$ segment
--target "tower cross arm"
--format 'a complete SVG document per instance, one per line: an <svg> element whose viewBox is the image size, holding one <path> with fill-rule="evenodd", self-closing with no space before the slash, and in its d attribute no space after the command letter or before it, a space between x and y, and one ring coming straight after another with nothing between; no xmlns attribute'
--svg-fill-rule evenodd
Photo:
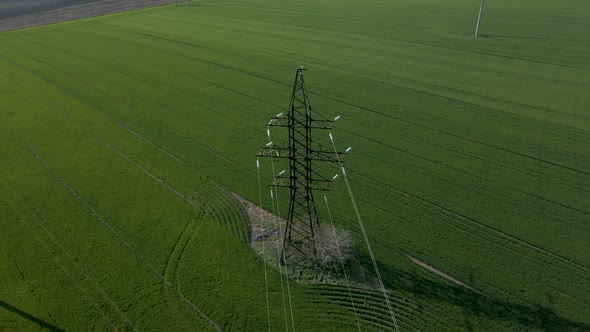
<svg viewBox="0 0 590 332"><path fill-rule="evenodd" d="M333 123L336 121L331 120L327 120L323 119L319 120L315 119L312 119L311 124L311 128L316 129L332 129Z"/></svg>
<svg viewBox="0 0 590 332"><path fill-rule="evenodd" d="M276 117L271 117L267 125L267 126L280 127L288 127L289 123L288 118L275 116Z"/></svg>
<svg viewBox="0 0 590 332"><path fill-rule="evenodd" d="M272 146L267 146L261 147L257 155L255 156L262 157L268 157L285 158L289 158L289 151L290 151L288 147L275 146L271 145Z"/></svg>
<svg viewBox="0 0 590 332"><path fill-rule="evenodd" d="M338 163L342 158L345 154L344 152L338 152L323 150L312 150L311 153L311 158L315 161L322 161L327 162Z"/></svg>

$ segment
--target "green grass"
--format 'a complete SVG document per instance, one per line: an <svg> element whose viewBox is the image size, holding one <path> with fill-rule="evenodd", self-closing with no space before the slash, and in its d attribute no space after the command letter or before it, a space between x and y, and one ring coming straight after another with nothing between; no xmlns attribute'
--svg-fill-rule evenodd
<svg viewBox="0 0 590 332"><path fill-rule="evenodd" d="M208 318L224 330L265 330L267 325L263 262L247 247L243 213L226 192L233 191L257 204L258 192L254 155L265 142L266 118L286 109L295 68L303 64L314 110L328 117L343 115L334 132L339 147L354 146L346 160L350 180L385 282L392 294L401 330L590 330L590 170L590 93L589 3L582 1L487 1L479 37L472 37L479 1L332 0L287 2L263 0L203 0L192 6L168 6L0 34L0 329L78 329L211 330ZM293 315L297 330L354 330L355 318L342 286L309 286L290 281ZM342 182L329 194L337 224L356 235L359 260L370 268L368 254ZM363 329L392 328L378 293L354 289ZM268 269L272 330L286 327L280 275ZM464 289L409 262L407 253L472 286L483 294ZM270 182L270 165L263 163L264 182ZM262 204L271 210L269 197Z"/></svg>

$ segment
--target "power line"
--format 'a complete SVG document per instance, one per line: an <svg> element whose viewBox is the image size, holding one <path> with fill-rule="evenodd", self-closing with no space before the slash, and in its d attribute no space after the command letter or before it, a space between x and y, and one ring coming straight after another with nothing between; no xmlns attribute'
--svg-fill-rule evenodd
<svg viewBox="0 0 590 332"><path fill-rule="evenodd" d="M484 2L486 0L481 0L481 1L477 23L475 33L475 37L479 36L478 35L480 24L480 22L483 10Z"/></svg>
<svg viewBox="0 0 590 332"><path fill-rule="evenodd" d="M289 278L288 273L288 269L286 265L286 260L283 254L285 241L279 241L278 246L281 242L281 246L280 250L281 256L280 258L285 264L279 264L279 268L283 267L285 272L285 277L287 286L287 290L289 303L289 307L291 315L292 327L293 331L295 331L295 327L291 296ZM276 202L277 211L276 218L280 218L280 211L279 200L277 190L277 186L273 185L271 189L271 198L273 195L272 189L276 190L275 191L274 195ZM270 156L273 179L276 175L274 164L274 159L272 153ZM271 137L269 128L267 128L267 134L270 146L272 144ZM283 233L281 225L279 219L278 224L280 234ZM287 230L285 230L286 235Z"/></svg>
<svg viewBox="0 0 590 332"><path fill-rule="evenodd" d="M336 248L338 253L345 278L348 291L356 321L357 325L359 331L361 331L360 325L356 309L354 303L350 286L345 267L343 256L341 252L340 247L338 241L336 241ZM326 195L324 195L324 199L332 228L333 234L335 239L337 239L337 236L330 209L329 207L328 200Z"/></svg>
<svg viewBox="0 0 590 332"><path fill-rule="evenodd" d="M268 330L271 331L270 314L270 310L268 289L267 266L265 251L265 236L266 235L262 234L262 253L264 268L265 291L266 299L267 316L268 326ZM257 157L256 161L258 182L259 200L260 208L259 212L260 224L261 230L264 231L263 215L262 210L262 195L260 173L260 163Z"/></svg>
<svg viewBox="0 0 590 332"><path fill-rule="evenodd" d="M343 176L354 210L360 227L364 238L365 243L369 252L374 268L378 278L380 286L387 304L395 329L395 330L399 332L399 329L395 315L388 296L379 270L370 243L363 223L354 197L348 179L347 174L338 154L331 131L330 130L329 137L331 142Z"/></svg>
<svg viewBox="0 0 590 332"><path fill-rule="evenodd" d="M285 296L282 267L279 264L280 278L281 288L281 292L283 304L285 323L286 331L288 332L289 330L288 320L287 313L287 306ZM272 188L271 189L270 193L272 205L272 215L273 215L272 219L274 224L275 230L280 227L278 225L277 227L276 213L274 195ZM281 252L280 246L280 242L278 239L276 244L277 248L277 252Z"/></svg>

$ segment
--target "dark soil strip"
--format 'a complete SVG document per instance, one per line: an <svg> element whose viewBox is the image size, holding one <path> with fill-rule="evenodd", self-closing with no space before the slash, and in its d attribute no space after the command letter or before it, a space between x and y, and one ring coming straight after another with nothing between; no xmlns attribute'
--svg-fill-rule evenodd
<svg viewBox="0 0 590 332"><path fill-rule="evenodd" d="M0 31L6 31L20 29L86 18L133 10L154 6L176 3L174 0L5 0L0 3Z"/></svg>

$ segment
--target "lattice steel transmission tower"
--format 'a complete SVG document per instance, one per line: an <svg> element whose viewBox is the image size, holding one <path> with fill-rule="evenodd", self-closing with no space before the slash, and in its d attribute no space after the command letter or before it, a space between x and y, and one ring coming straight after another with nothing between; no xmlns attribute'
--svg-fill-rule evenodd
<svg viewBox="0 0 590 332"><path fill-rule="evenodd" d="M316 231L320 224L317 213L314 198L314 191L327 191L329 183L337 177L330 179L324 177L313 169L313 164L317 161L338 163L337 153L330 150L323 150L321 145L313 143L312 135L315 130L329 130L335 120L320 119L312 110L308 96L303 75L305 69L301 67L296 72L289 108L286 116L282 113L270 118L269 127L288 127L288 147L280 146L270 141L257 156L285 158L289 160L289 176L283 175L283 171L273 179L273 186L290 188L290 196L288 217L282 240L283 244L280 258L281 264L285 264L285 259L295 254L299 254L315 263L316 259Z"/></svg>

